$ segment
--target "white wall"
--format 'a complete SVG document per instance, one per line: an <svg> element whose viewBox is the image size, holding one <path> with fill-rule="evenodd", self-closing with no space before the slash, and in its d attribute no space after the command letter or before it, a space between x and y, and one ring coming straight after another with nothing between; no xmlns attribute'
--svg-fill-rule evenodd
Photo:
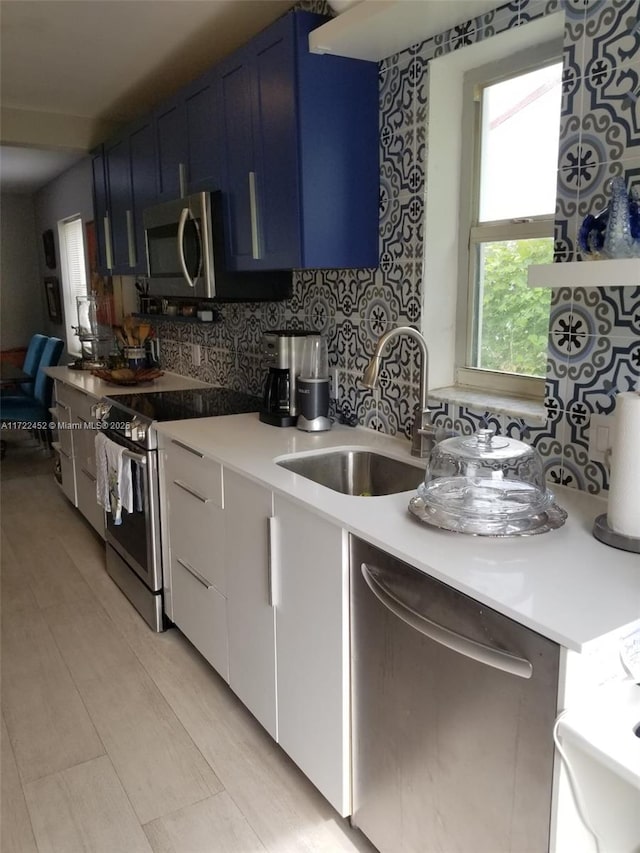
<svg viewBox="0 0 640 853"><path fill-rule="evenodd" d="M45 331L45 314L44 291L38 263L39 234L36 227L34 201L31 196L3 194L1 206L0 227L0 348L5 349L26 346L33 333Z"/></svg>
<svg viewBox="0 0 640 853"><path fill-rule="evenodd" d="M59 278L61 286L60 250L58 239L58 221L79 214L85 223L94 219L93 207L91 162L89 157L85 157L37 193L34 198L35 208L36 229L39 234L48 229L52 229L54 233L57 268L49 271L45 265L43 251L38 254L41 276L54 275ZM45 327L49 333L65 338L64 325L51 323L45 310ZM77 318L73 318L71 322L76 323ZM61 363L66 359L63 355Z"/></svg>

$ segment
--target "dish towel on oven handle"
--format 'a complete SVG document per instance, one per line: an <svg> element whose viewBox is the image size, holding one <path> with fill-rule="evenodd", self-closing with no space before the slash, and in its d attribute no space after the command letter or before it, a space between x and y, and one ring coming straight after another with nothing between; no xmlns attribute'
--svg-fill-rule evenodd
<svg viewBox="0 0 640 853"><path fill-rule="evenodd" d="M98 503L107 512L112 512L114 525L120 525L122 521L122 510L133 512L133 488L131 470L131 459L124 448L99 432L95 438L96 468L96 494Z"/></svg>

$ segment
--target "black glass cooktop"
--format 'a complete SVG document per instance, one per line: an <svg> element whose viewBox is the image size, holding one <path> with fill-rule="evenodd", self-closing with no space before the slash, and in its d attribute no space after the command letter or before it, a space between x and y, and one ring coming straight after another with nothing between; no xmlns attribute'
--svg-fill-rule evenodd
<svg viewBox="0 0 640 853"><path fill-rule="evenodd" d="M119 394L110 395L108 399L119 408L138 415L151 421L167 421L211 417L252 412L258 412L262 404L260 398L225 388L210 388L204 387L185 390Z"/></svg>

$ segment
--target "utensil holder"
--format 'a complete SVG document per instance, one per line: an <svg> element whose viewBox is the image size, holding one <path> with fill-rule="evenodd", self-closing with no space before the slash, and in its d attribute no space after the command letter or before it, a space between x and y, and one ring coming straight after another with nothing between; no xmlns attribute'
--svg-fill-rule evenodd
<svg viewBox="0 0 640 853"><path fill-rule="evenodd" d="M146 350L144 346L128 346L124 348L124 356L126 359L130 369L135 370L146 367Z"/></svg>

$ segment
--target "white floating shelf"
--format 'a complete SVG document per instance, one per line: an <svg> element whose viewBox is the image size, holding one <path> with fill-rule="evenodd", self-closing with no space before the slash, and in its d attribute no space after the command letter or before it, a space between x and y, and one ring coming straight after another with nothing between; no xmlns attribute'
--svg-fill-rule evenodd
<svg viewBox="0 0 640 853"><path fill-rule="evenodd" d="M640 287L640 258L634 259L609 259L537 265L531 265L528 269L528 286L534 288L554 288L625 287Z"/></svg>
<svg viewBox="0 0 640 853"><path fill-rule="evenodd" d="M311 32L309 36L309 48L312 53L330 54L377 62L465 21L496 8L496 0L424 0L362 0L341 14Z"/></svg>

